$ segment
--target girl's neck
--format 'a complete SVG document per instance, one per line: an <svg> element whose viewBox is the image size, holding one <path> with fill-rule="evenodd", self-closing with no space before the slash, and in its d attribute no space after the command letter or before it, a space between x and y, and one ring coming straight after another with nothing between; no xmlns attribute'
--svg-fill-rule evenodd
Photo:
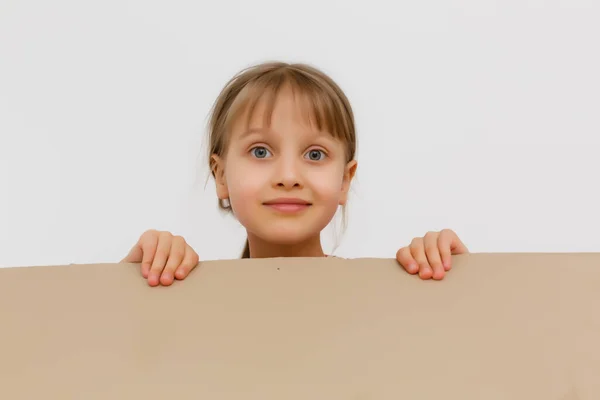
<svg viewBox="0 0 600 400"><path fill-rule="evenodd" d="M321 244L320 237L319 235L303 242L288 245L286 244L275 244L267 242L256 236L249 233L248 237L250 253L250 258L264 258L287 257L325 257Z"/></svg>

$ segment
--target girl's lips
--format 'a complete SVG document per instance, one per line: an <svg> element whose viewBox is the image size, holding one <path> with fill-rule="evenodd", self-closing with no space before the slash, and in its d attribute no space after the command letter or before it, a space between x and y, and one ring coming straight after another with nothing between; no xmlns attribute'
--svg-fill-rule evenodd
<svg viewBox="0 0 600 400"><path fill-rule="evenodd" d="M267 206L280 212L289 213L293 213L302 211L310 207L310 204L290 203L273 203L269 204L264 204Z"/></svg>
<svg viewBox="0 0 600 400"><path fill-rule="evenodd" d="M271 200L264 203L263 204L271 208L280 212L289 213L294 213L302 211L308 208L312 204L304 200L296 198L279 198L277 199Z"/></svg>

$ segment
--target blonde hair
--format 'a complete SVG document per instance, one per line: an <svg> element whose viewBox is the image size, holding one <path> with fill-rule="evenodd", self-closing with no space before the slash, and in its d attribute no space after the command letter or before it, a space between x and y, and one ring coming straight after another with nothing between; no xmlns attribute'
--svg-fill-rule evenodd
<svg viewBox="0 0 600 400"><path fill-rule="evenodd" d="M300 94L308 107L309 115L319 130L324 130L345 144L347 163L355 158L357 144L353 111L346 96L339 86L325 73L312 66L300 63L266 62L246 68L230 79L220 93L213 106L208 125L209 144L208 149L209 167L214 178L215 177L213 154L224 157L228 147L229 133L233 122L247 111L247 125L251 120L253 112L259 102L266 97L267 105L264 117L266 125L270 125L271 117L279 91L286 85L290 85L293 92ZM231 211L230 203L219 200L219 206L222 210ZM249 258L249 245L247 241L241 258Z"/></svg>

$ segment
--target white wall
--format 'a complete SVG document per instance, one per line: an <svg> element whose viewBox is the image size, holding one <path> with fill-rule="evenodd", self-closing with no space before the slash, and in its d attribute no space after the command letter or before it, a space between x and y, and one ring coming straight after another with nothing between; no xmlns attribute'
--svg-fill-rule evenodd
<svg viewBox="0 0 600 400"><path fill-rule="evenodd" d="M600 169L600 3L592 0L536 1L443 0L429 1L280 1L107 1L97 2L0 0L0 266L103 262L118 261L146 228L158 228L183 234L204 259L238 257L245 234L236 221L217 212L213 181L203 189L207 171L201 157L204 128L209 109L222 86L237 70L256 62L275 59L313 63L332 75L347 92L355 109L359 131L359 171L349 212L349 227L336 254L351 257L393 257L397 248L429 230L454 228L473 252L548 251L600 251L600 194L598 180ZM323 236L330 247L333 234Z"/></svg>

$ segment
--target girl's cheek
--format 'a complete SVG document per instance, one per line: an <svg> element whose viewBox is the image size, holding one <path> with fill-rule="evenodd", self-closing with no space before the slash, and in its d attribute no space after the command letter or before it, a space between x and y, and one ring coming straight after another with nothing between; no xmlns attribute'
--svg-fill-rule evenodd
<svg viewBox="0 0 600 400"><path fill-rule="evenodd" d="M247 198L250 197L257 197L268 183L268 174L263 170L250 163L246 163L245 165L237 165L231 170L229 184L230 193L235 196L239 196Z"/></svg>
<svg viewBox="0 0 600 400"><path fill-rule="evenodd" d="M342 185L344 176L344 172L343 168L340 168L335 165L331 165L329 166L312 170L307 176L310 182L315 188L319 188L319 191L326 192L334 192L338 191Z"/></svg>

